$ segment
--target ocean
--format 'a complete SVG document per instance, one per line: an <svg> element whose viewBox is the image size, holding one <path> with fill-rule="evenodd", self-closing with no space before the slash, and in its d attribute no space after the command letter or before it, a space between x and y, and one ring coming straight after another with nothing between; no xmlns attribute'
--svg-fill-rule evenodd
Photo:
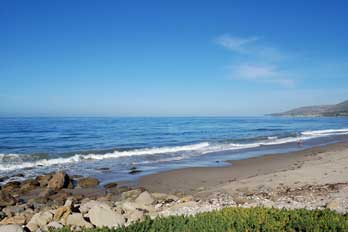
<svg viewBox="0 0 348 232"><path fill-rule="evenodd" d="M8 176L10 180L23 179L58 170L66 170L69 174L76 175L93 176L98 178L104 183L115 181L136 181L140 176L163 171L187 167L222 166L227 165L226 160L236 160L268 154L284 153L342 141L348 141L348 118L298 118L270 117L263 117L126 117L122 118L100 117L20 118L0 118L0 177ZM128 172L134 167L141 171L133 175Z"/></svg>

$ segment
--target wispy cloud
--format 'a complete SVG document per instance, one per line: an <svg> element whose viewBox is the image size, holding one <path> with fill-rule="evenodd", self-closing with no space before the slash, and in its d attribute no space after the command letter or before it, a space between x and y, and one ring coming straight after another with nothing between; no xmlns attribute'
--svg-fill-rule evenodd
<svg viewBox="0 0 348 232"><path fill-rule="evenodd" d="M274 47L263 45L261 37L256 36L248 37L237 37L224 34L214 39L216 43L234 54L235 58L235 62L229 66L233 80L234 79L265 82L277 84L288 87L294 86L295 82L293 78L296 75L288 70L282 68L284 60L288 56Z"/></svg>
<svg viewBox="0 0 348 232"><path fill-rule="evenodd" d="M261 38L257 37L249 37L245 38L239 37L234 37L226 34L220 36L215 39L216 43L232 51L237 52L243 53L247 53L251 52L250 45L259 40Z"/></svg>
<svg viewBox="0 0 348 232"><path fill-rule="evenodd" d="M231 66L232 75L231 73L232 78L237 79L247 80L254 81L260 81L272 83L280 84L287 87L291 87L294 85L294 81L291 79L290 75L287 71L279 69L278 67L274 65L244 64L241 64L237 65Z"/></svg>

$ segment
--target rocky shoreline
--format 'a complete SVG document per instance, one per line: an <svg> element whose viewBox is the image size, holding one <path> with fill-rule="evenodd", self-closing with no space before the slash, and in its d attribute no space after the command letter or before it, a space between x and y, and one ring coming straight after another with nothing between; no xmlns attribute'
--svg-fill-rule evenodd
<svg viewBox="0 0 348 232"><path fill-rule="evenodd" d="M297 208L314 209L331 209L343 214L348 213L348 143L343 143L310 149L304 151L280 155L273 155L235 162L233 167L200 169L186 169L150 176L151 180L145 185L138 184L132 187L118 183L110 183L101 187L99 180L92 177L70 176L64 171L38 176L34 179L7 182L1 186L0 195L0 232L42 232L54 228L70 227L74 231L78 231L84 228L90 228L127 226L146 217L154 218L175 215L194 215L201 212L216 210L226 207L264 207L293 209ZM156 191L162 184L167 191ZM200 178L205 178L205 182L201 182ZM177 186L186 186L181 189ZM171 185L171 190L166 185Z"/></svg>
<svg viewBox="0 0 348 232"><path fill-rule="evenodd" d="M162 193L151 193L143 188L120 187L115 183L111 183L103 187L98 186L99 182L96 178L71 177L64 172L57 172L21 182L10 182L2 186L0 193L0 205L1 209L0 216L0 232L25 231L36 232L47 231L51 228L59 229L66 226L77 232L83 228L107 227L112 228L124 226L143 219L147 216L154 218L159 216L182 215L193 215L198 213L220 209L226 207L257 207L255 206L293 209L294 208L321 209L328 208L345 214L348 210L347 205L336 196L341 192L348 192L348 183L340 183L325 185L309 185L298 188L292 188L280 185L275 189L260 188L256 191L251 191L247 188L240 189L233 195L223 192L212 193L209 197L201 198L181 193L170 194Z"/></svg>

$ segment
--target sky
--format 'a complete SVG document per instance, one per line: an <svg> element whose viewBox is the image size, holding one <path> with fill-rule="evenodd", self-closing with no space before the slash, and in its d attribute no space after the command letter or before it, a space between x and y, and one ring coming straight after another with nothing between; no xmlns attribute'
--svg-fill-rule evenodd
<svg viewBox="0 0 348 232"><path fill-rule="evenodd" d="M244 116L251 116L283 111L299 106L337 103L348 99L348 1L299 0L285 1L272 0L258 1L132 1L103 1L66 1L39 1L2 0L0 6L0 116Z"/></svg>

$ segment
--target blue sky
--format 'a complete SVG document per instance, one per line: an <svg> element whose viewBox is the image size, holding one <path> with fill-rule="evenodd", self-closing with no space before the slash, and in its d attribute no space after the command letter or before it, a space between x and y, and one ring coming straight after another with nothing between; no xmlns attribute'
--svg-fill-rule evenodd
<svg viewBox="0 0 348 232"><path fill-rule="evenodd" d="M257 115L285 110L297 106L334 103L348 99L348 1L270 1L61 1L17 1L3 0L0 7L0 116L116 116Z"/></svg>

